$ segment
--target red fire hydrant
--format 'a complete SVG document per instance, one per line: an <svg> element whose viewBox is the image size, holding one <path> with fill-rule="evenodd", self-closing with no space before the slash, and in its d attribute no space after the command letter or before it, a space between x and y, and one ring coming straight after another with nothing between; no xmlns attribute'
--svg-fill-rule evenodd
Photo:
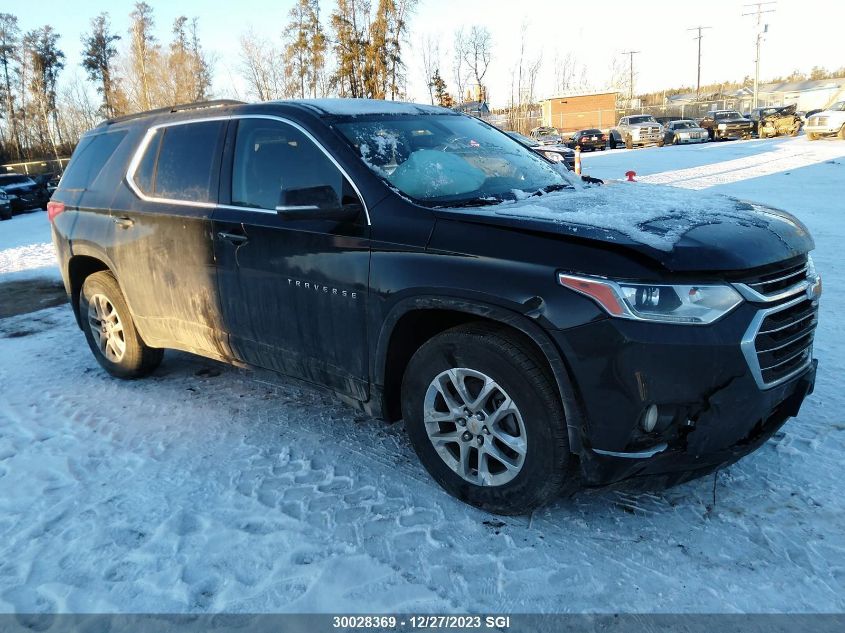
<svg viewBox="0 0 845 633"><path fill-rule="evenodd" d="M636 172L634 171L627 171L626 173L627 181L632 182L636 182L635 180Z"/></svg>

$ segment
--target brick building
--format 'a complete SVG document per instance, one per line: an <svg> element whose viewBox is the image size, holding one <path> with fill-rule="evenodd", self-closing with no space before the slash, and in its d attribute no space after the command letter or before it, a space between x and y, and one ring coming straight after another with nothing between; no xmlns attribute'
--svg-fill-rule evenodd
<svg viewBox="0 0 845 633"><path fill-rule="evenodd" d="M553 127L563 132L570 132L587 128L608 129L616 124L616 107L617 91L613 90L595 92L583 92L571 93L552 97L541 101L542 109L542 125Z"/></svg>

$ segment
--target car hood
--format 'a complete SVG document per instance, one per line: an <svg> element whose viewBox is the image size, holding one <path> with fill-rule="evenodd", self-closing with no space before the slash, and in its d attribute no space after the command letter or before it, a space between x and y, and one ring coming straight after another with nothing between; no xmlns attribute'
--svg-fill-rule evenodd
<svg viewBox="0 0 845 633"><path fill-rule="evenodd" d="M532 149L540 151L553 151L567 154L574 153L574 150L564 145L556 144L550 145L542 145Z"/></svg>
<svg viewBox="0 0 845 633"><path fill-rule="evenodd" d="M560 239L585 240L635 251L652 259L670 271L681 272L745 270L777 262L810 252L815 245L806 227L788 212L716 194L697 192L671 187L639 183L615 182L605 186L562 191L484 207L434 209L438 217L466 222L498 225L516 230L547 234Z"/></svg>

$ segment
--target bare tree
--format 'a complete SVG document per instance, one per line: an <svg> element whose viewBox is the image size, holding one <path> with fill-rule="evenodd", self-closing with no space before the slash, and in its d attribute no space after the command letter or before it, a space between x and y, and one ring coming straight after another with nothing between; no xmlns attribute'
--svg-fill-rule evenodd
<svg viewBox="0 0 845 633"><path fill-rule="evenodd" d="M452 56L452 65L453 77L457 90L457 103L460 104L464 102L465 96L466 85L468 81L468 71L464 62L463 55L463 51L465 46L464 39L464 30L462 26L454 32Z"/></svg>
<svg viewBox="0 0 845 633"><path fill-rule="evenodd" d="M530 126L528 123L530 110L535 104L535 94L536 82L542 62L542 54L532 58L527 54L528 30L528 24L524 22L521 28L519 56L511 74L511 102L509 110L509 127L525 134Z"/></svg>
<svg viewBox="0 0 845 633"><path fill-rule="evenodd" d="M440 60L439 47L439 38L431 35L427 35L421 39L421 53L423 70L425 82L429 93L431 105L435 105L435 91L434 78L435 72L442 82L439 73Z"/></svg>
<svg viewBox="0 0 845 633"><path fill-rule="evenodd" d="M466 38L462 38L460 50L464 61L468 67L478 89L482 100L487 99L483 81L488 69L492 56L492 38L486 27L473 25Z"/></svg>
<svg viewBox="0 0 845 633"><path fill-rule="evenodd" d="M274 45L257 36L251 28L241 36L241 67L246 79L249 94L261 101L280 99L284 96L284 76L282 54Z"/></svg>

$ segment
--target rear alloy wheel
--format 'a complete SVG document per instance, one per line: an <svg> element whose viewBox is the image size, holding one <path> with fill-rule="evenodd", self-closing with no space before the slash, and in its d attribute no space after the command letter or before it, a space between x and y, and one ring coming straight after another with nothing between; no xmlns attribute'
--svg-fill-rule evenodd
<svg viewBox="0 0 845 633"><path fill-rule="evenodd" d="M135 378L150 374L160 363L163 356L163 350L147 346L141 338L136 329L130 312L116 279L110 272L102 271L93 274L86 278L80 295L79 310L86 339L97 361L112 375L122 378Z"/></svg>
<svg viewBox="0 0 845 633"><path fill-rule="evenodd" d="M466 502L486 510L503 514L521 514L547 503L559 495L565 480L569 454L566 423L555 384L544 364L519 336L493 325L472 324L451 329L429 340L414 354L406 370L402 387L402 412L412 444L424 467L449 493Z"/></svg>
<svg viewBox="0 0 845 633"><path fill-rule="evenodd" d="M809 132L807 132L806 136L809 141L814 141L818 139L819 135L815 133Z"/></svg>

